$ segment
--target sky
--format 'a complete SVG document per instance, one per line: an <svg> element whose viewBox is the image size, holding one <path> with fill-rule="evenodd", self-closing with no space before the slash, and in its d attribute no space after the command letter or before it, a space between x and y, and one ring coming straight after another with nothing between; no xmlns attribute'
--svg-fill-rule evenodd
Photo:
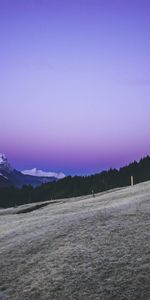
<svg viewBox="0 0 150 300"><path fill-rule="evenodd" d="M21 170L35 167L48 171L61 171L68 175L84 175L99 172L105 169L118 168L134 160L138 160L142 157L150 153L150 19L150 0L28 0L0 0L0 152L5 153L12 164L17 169Z"/></svg>

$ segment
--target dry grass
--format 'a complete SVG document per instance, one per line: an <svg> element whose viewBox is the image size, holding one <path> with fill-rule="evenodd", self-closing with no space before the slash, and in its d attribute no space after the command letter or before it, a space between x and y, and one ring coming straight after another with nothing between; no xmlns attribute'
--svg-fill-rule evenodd
<svg viewBox="0 0 150 300"><path fill-rule="evenodd" d="M7 300L93 300L150 300L150 237L150 182L146 182L133 187L120 189L107 193L99 194L94 198L90 197L82 197L66 200L64 199L40 209L28 213L18 214L21 209L25 209L32 205L4 210L0 210L0 300Z"/></svg>

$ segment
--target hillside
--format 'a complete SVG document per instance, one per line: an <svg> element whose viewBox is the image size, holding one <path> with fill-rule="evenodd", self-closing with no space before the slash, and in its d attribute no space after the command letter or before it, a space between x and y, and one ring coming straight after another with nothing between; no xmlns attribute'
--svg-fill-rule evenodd
<svg viewBox="0 0 150 300"><path fill-rule="evenodd" d="M138 183L150 180L150 157L148 156L137 162L135 161L127 166L122 167L118 170L116 169L112 169L96 174L88 176L69 176L57 181L44 184L35 188L31 186L23 186L21 190L14 187L4 188L0 188L0 207L8 207L30 203L44 201L52 199L57 199L74 197L96 193L105 191L111 189L130 185L130 179L132 174L134 177L134 183Z"/></svg>
<svg viewBox="0 0 150 300"><path fill-rule="evenodd" d="M150 236L149 232L150 224L150 182L145 182L132 187L128 187L97 194L95 198L89 196L67 199L56 200L44 207L37 209L36 204L29 204L15 208L1 209L0 214L0 300L23 300L27 299L34 300L96 300L100 299L113 300L150 300L150 288L149 284L150 272L150 263L149 259L150 251ZM35 209L31 212L25 213L20 213L29 207Z"/></svg>

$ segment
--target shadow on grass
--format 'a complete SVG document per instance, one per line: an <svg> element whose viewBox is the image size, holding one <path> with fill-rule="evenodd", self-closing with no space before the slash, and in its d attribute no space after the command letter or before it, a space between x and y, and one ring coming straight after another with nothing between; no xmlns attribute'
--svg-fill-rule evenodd
<svg viewBox="0 0 150 300"><path fill-rule="evenodd" d="M36 210L37 210L46 206L50 204L51 203L46 203L42 204L38 204L34 206L19 210L19 211L15 213L17 214L28 213L33 211Z"/></svg>

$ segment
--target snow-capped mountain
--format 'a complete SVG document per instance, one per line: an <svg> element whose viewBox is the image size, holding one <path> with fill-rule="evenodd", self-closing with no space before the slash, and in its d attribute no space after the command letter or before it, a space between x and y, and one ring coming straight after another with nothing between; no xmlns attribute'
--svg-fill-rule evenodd
<svg viewBox="0 0 150 300"><path fill-rule="evenodd" d="M5 154L0 153L0 170L6 170L8 172L12 172L14 170L8 161L8 160Z"/></svg>
<svg viewBox="0 0 150 300"><path fill-rule="evenodd" d="M30 170L25 170L21 172L22 174L27 175L35 176L40 177L54 177L58 179L61 179L65 177L65 174L60 172L61 173L51 172L47 172L40 170L36 169L38 168L34 168Z"/></svg>
<svg viewBox="0 0 150 300"><path fill-rule="evenodd" d="M65 177L66 176L62 173L46 172L39 170L35 169L23 171L23 172L18 171L11 166L5 154L0 153L0 187L12 186L21 187L24 185L31 185L35 187L42 184L42 183L46 183L59 180L60 179Z"/></svg>

